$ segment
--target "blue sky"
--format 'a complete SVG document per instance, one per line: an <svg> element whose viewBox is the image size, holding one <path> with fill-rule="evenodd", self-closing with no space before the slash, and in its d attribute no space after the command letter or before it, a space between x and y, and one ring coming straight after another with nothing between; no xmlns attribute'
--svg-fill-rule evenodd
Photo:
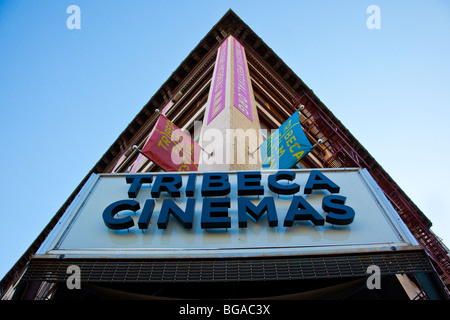
<svg viewBox="0 0 450 320"><path fill-rule="evenodd" d="M144 105L219 19L231 8L254 30L317 95L393 178L435 225L431 229L449 245L450 241L450 210L449 191L450 171L447 165L450 155L447 139L450 114L450 1L363 1L263 1L98 1L73 0L69 1L0 1L0 165L3 169L0 174L0 279L7 272L37 236L79 183ZM74 4L81 8L81 30L70 30L66 27L67 7ZM370 15L365 10L372 4L379 6L381 15L381 29L367 29L366 22Z"/></svg>

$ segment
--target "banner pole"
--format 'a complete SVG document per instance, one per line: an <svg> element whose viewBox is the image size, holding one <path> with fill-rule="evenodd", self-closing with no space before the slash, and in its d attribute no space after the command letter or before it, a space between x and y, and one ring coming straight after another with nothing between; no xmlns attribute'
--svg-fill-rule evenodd
<svg viewBox="0 0 450 320"><path fill-rule="evenodd" d="M147 158L147 159L151 160L153 159L151 159L144 154L139 148L137 145L133 145L132 148L134 150L136 150L141 154Z"/></svg>
<svg viewBox="0 0 450 320"><path fill-rule="evenodd" d="M317 143L316 143L312 146L311 150L315 148L317 145L321 145L323 142L323 140L322 139L318 139Z"/></svg>

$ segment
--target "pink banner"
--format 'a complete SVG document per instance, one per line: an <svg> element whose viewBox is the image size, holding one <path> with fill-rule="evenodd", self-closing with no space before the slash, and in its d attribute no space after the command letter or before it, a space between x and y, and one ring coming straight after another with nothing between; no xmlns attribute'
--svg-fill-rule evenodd
<svg viewBox="0 0 450 320"><path fill-rule="evenodd" d="M234 106L242 112L249 120L253 122L250 96L250 92L247 74L243 49L242 45L234 38L234 102Z"/></svg>
<svg viewBox="0 0 450 320"><path fill-rule="evenodd" d="M227 61L228 41L228 37L220 47L218 55L217 63L215 71L215 75L213 79L212 92L209 111L207 124L209 124L225 107L226 76Z"/></svg>
<svg viewBox="0 0 450 320"><path fill-rule="evenodd" d="M173 105L174 104L172 100L170 100L165 106L162 111L161 113L164 115L166 115L167 112Z"/></svg>
<svg viewBox="0 0 450 320"><path fill-rule="evenodd" d="M161 115L152 130L146 143L142 149L143 154L157 164L164 170L167 172L176 171L198 171L198 160L200 156L201 147L167 118L163 115ZM177 137L173 137L175 132Z"/></svg>

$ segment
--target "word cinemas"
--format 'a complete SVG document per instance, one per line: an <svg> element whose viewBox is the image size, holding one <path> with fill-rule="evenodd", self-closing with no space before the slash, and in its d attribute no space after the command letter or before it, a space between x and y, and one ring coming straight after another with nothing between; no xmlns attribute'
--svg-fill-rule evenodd
<svg viewBox="0 0 450 320"><path fill-rule="evenodd" d="M126 181L130 186L128 190L128 199L120 200L110 204L103 210L103 219L106 226L111 229L116 230L128 229L134 226L134 221L130 215L125 213L131 211L136 213L140 208L140 204L136 199L143 185L151 187L150 198L146 199L138 220L138 228L144 231L148 228L155 206L155 202L160 198L162 192L167 192L170 198L166 197L162 200L157 225L158 229L167 229L170 214L186 229L192 229L195 213L195 201L202 201L201 210L201 229L207 229L221 228L227 229L231 227L231 219L229 212L232 201L231 194L236 195L236 192L231 192L232 185L237 188L237 200L238 228L246 228L248 215L257 223L266 214L269 227L277 227L279 222L278 215L282 212L277 212L274 195L281 196L294 195L286 199L291 201L284 218L283 227L290 227L297 221L311 221L315 226L322 225L326 222L335 225L347 225L353 222L356 213L350 206L345 205L346 197L339 195L340 187L318 170L311 171L304 187L304 194L310 194L315 190L324 190L325 195L322 200L322 209L327 213L325 219L302 195L297 195L300 190L300 185L294 181L296 176L296 171L283 170L269 175L263 182L261 171L244 171L235 173L237 182L230 183L228 174L224 172L206 172L202 174L190 173L185 178L185 184L183 188L183 177L177 173L155 174L134 174L126 176ZM265 192L265 186L269 189L268 195L260 198ZM197 176L202 176L202 182L197 184ZM177 198L185 205L180 208ZM200 192L201 197L196 197L196 192ZM201 186L200 190L196 190L197 186Z"/></svg>

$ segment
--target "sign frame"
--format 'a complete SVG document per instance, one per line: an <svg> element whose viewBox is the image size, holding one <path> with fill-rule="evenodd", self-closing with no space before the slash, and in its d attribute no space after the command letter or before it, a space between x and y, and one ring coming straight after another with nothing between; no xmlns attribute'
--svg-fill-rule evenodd
<svg viewBox="0 0 450 320"><path fill-rule="evenodd" d="M308 245L263 246L259 247L225 248L217 247L193 248L177 247L169 248L103 248L87 249L83 248L73 249L64 248L64 242L82 213L84 208L97 188L101 179L109 177L122 177L124 181L127 174L93 174L90 178L36 253L36 258L58 258L62 256L69 258L153 258L159 259L164 258L222 258L245 257L291 256L337 254L347 254L367 252L383 252L422 249L418 243L366 169L352 168L344 168L340 169L319 169L324 174L335 172L354 172L359 177L389 226L397 237L397 241L382 243L364 243L325 245ZM288 170L298 173L310 172L316 169L301 169L299 170ZM273 174L280 170L261 170L262 174ZM145 232L150 234L156 227L156 218L153 217L152 229ZM227 171L226 174L236 174L244 171ZM172 225L181 228L176 221L171 221ZM180 172L179 175L188 175L188 172ZM267 221L259 221L258 225L267 223ZM104 226L106 232L118 232L109 230ZM165 174L152 172L153 175ZM97 218L101 219L101 212ZM283 228L282 221L279 228ZM196 172L201 175L205 172ZM238 229L237 225L231 227ZM124 235L128 232L122 230ZM139 229L134 232L141 232Z"/></svg>

